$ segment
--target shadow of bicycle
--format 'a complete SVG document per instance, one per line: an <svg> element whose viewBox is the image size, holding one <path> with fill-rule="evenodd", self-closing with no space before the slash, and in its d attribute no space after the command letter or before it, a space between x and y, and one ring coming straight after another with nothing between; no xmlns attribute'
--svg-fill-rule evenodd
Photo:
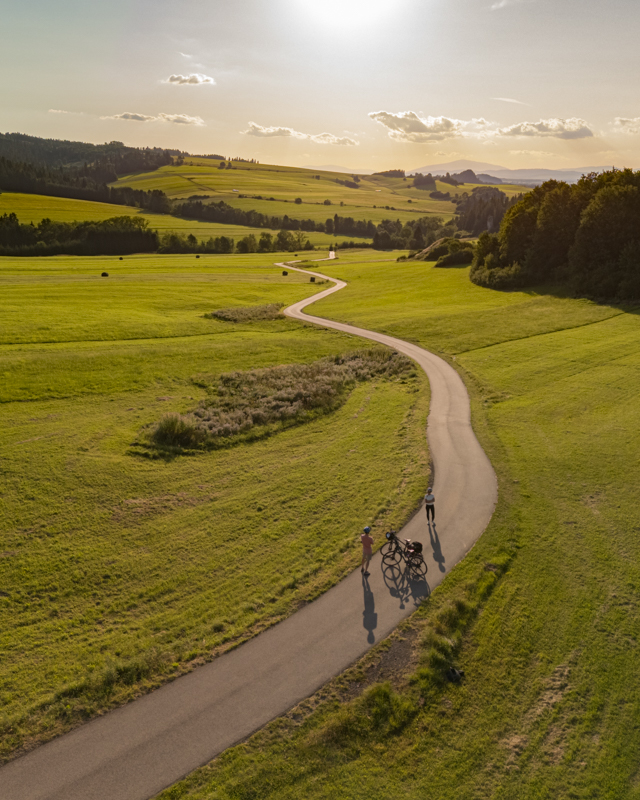
<svg viewBox="0 0 640 800"><path fill-rule="evenodd" d="M383 560L381 565L384 581L392 597L397 598L401 609L405 609L408 603L418 607L422 601L430 595L430 588L425 576L408 568L404 561L390 562Z"/></svg>

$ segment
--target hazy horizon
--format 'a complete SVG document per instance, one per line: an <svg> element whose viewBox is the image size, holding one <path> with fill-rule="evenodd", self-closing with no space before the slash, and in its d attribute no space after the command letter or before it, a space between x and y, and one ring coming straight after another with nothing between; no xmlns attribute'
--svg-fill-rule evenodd
<svg viewBox="0 0 640 800"><path fill-rule="evenodd" d="M605 7L595 0L375 0L279 0L193 1L178 5L162 0L108 0L98 5L65 0L53 5L42 0L28 0L5 9L0 61L6 78L0 90L2 131L95 142L119 140L131 145L170 147L197 153L217 153L297 166L339 163L350 169L379 170L467 160L500 165L508 169L573 169L592 164L640 167L640 104L632 85L640 60L634 37L640 22L640 6L627 0L614 0Z"/></svg>

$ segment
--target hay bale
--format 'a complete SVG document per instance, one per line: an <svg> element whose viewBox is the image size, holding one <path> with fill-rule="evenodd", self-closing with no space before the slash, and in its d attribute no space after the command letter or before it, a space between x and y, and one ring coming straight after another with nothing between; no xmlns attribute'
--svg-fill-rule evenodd
<svg viewBox="0 0 640 800"><path fill-rule="evenodd" d="M284 276L288 276L288 271L284 270L282 272L283 277Z"/></svg>
<svg viewBox="0 0 640 800"><path fill-rule="evenodd" d="M108 273L106 272L102 272L101 275L101 277L108 277Z"/></svg>

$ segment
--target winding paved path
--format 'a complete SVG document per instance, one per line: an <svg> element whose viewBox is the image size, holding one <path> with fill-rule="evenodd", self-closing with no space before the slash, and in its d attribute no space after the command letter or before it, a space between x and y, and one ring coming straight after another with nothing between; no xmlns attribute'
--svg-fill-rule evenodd
<svg viewBox="0 0 640 800"><path fill-rule="evenodd" d="M410 356L429 376L432 394L427 436L435 469L434 493L436 497L437 530L428 528L423 510L418 511L402 530L401 536L423 541L428 568L427 581L409 582L400 575L383 571L379 554L372 561L370 582L365 585L358 570L308 606L231 652L140 699L92 721L0 769L0 800L147 800L304 699L363 655L373 644L388 635L417 606L474 544L489 523L498 495L495 475L471 428L468 394L460 377L446 362L417 346L392 337L305 314L303 308L347 285L328 277L336 285L284 310L288 316L380 342Z"/></svg>

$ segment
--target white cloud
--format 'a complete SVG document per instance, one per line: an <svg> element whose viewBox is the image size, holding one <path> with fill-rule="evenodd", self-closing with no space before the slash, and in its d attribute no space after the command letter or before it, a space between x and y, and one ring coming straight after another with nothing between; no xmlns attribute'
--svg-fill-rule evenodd
<svg viewBox="0 0 640 800"><path fill-rule="evenodd" d="M369 117L383 126L387 129L389 137L397 141L408 142L421 142L438 141L460 135L464 123L458 120L442 117L431 117L421 118L415 112L409 111L394 113L385 111L369 112Z"/></svg>
<svg viewBox="0 0 640 800"><path fill-rule="evenodd" d="M151 121L155 121L157 118L153 116L130 112L124 112L124 113L115 115L107 116L102 116L101 119L128 120L133 121L146 122Z"/></svg>
<svg viewBox="0 0 640 800"><path fill-rule="evenodd" d="M498 97L493 97L489 99L491 99L497 101L505 102L507 103L523 105L529 105L519 100L518 100L510 98Z"/></svg>
<svg viewBox="0 0 640 800"><path fill-rule="evenodd" d="M628 134L629 135L635 135L640 134L640 117L636 118L626 118L616 117L612 126L615 132Z"/></svg>
<svg viewBox="0 0 640 800"><path fill-rule="evenodd" d="M215 85L216 81L212 77L199 73L192 73L188 75L174 74L162 82L175 85Z"/></svg>
<svg viewBox="0 0 640 800"><path fill-rule="evenodd" d="M250 121L248 130L241 132L248 135L265 138L280 137L289 137L303 140L307 140L319 144L325 144L345 146L355 146L359 144L356 140L348 137L338 137L330 133L312 134L308 134L297 131L289 127L266 127Z"/></svg>
<svg viewBox="0 0 640 800"><path fill-rule="evenodd" d="M534 123L530 122L519 123L505 128L498 129L497 134L501 136L514 137L551 137L563 139L580 139L593 137L593 133L589 127L587 122L578 118L561 119L552 118Z"/></svg>
<svg viewBox="0 0 640 800"><path fill-rule="evenodd" d="M489 144L498 137L553 137L567 140L588 138L594 135L587 122L577 118L561 119L553 118L536 122L523 122L507 127L501 127L483 118L475 118L467 121L444 117L423 117L412 111L394 113L386 111L369 112L369 117L385 127L390 138L405 143L426 143L453 139L458 137L480 139Z"/></svg>
<svg viewBox="0 0 640 800"><path fill-rule="evenodd" d="M142 122L166 122L178 124L204 125L204 120L199 117L194 117L182 114L172 114L160 113L156 116L142 114L129 112L125 112L121 114L108 116L102 116L101 119L105 120L109 119L118 120L124 120Z"/></svg>
<svg viewBox="0 0 640 800"><path fill-rule="evenodd" d="M171 123L203 126L205 124L203 119L197 115L196 117L183 114L169 114L161 113L157 116L159 120Z"/></svg>
<svg viewBox="0 0 640 800"><path fill-rule="evenodd" d="M394 113L385 111L369 112L369 117L373 120L384 126L387 130L389 137L397 141L415 143L423 143L446 140L464 135L475 136L481 138L487 135L490 130L490 123L482 118L466 121L443 117L422 117L412 111Z"/></svg>

